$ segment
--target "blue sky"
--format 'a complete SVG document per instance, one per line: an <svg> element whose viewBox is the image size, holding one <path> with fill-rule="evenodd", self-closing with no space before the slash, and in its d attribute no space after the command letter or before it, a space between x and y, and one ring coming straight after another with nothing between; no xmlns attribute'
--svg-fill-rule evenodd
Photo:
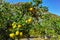
<svg viewBox="0 0 60 40"><path fill-rule="evenodd" d="M52 13L60 16L60 0L43 0L43 1L42 5L45 6L47 6L49 8L49 12L51 12ZM32 0L6 0L11 3L14 2L12 3L23 2L27 2Z"/></svg>

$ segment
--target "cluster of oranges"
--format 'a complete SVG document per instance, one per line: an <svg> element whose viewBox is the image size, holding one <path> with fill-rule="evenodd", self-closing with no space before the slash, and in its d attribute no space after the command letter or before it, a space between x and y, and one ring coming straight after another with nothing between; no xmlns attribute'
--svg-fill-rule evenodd
<svg viewBox="0 0 60 40"><path fill-rule="evenodd" d="M9 34L10 38L16 38L14 37L19 35L22 36L23 34L23 32L17 31L15 33L13 32ZM17 25L16 22L14 22L12 23L12 27L13 29L20 28L23 26L21 24ZM26 23L29 24L32 22L32 18L30 18L26 20Z"/></svg>
<svg viewBox="0 0 60 40"><path fill-rule="evenodd" d="M14 38L14 37L19 35L22 36L24 34L22 32L16 31L15 33L11 33L9 34L10 38ZM23 26L19 24L18 26L15 21L14 23L13 21L12 26L13 29L17 27L18 28L22 27Z"/></svg>
<svg viewBox="0 0 60 40"><path fill-rule="evenodd" d="M12 25L13 29L14 28L18 27L19 28L23 26L21 24L17 25L16 26L16 22L13 22Z"/></svg>
<svg viewBox="0 0 60 40"><path fill-rule="evenodd" d="M28 18L30 19L26 20L26 23L30 24L32 22L32 18Z"/></svg>
<svg viewBox="0 0 60 40"><path fill-rule="evenodd" d="M15 33L11 33L9 34L10 38L14 38L14 37L19 35L22 36L24 34L22 32L16 31Z"/></svg>

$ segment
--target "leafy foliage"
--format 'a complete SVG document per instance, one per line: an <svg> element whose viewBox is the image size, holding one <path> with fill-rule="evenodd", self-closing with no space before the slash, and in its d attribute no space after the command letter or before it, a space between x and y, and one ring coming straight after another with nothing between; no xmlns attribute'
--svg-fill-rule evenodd
<svg viewBox="0 0 60 40"><path fill-rule="evenodd" d="M1 3L0 8L0 39L2 40L6 39L7 40L11 39L9 40L13 40L17 38L18 39L25 37L32 37L30 36L39 37L37 36L45 37L45 36L49 39L50 38L52 40L60 39L59 36L60 38L59 34L60 36L60 16L55 15L48 12L48 7L44 6L39 6L42 2L42 0L32 0L34 1L33 2L29 2L23 3L12 4L8 3L5 2ZM35 4L33 6L33 3L34 2ZM4 33L5 33L5 34L4 35ZM16 34L15 35L15 33L16 33ZM13 35L13 36L12 37L12 35ZM2 36L2 37L1 38L1 36Z"/></svg>

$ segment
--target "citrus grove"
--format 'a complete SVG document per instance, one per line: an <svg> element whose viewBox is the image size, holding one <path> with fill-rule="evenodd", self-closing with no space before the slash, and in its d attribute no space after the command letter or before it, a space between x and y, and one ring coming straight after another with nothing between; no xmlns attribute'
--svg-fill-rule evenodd
<svg viewBox="0 0 60 40"><path fill-rule="evenodd" d="M6 0L0 0L1 1L3 2L0 2L0 40L12 40L24 38L34 37L38 37L48 40L48 39L53 40L60 40L60 16L54 15L56 14L52 14L48 11L48 7L42 5L42 0L33 0L30 2L20 2L15 4L11 4L7 2L4 1Z"/></svg>

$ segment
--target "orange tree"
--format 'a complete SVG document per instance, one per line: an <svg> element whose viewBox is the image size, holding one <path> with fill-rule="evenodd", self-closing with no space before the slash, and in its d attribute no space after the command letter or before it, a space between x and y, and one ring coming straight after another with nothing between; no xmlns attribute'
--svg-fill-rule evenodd
<svg viewBox="0 0 60 40"><path fill-rule="evenodd" d="M0 31L1 31L1 35L0 36L2 35L1 39L4 39L2 40L6 39L6 40L10 38L13 39L18 38L18 39L22 37L30 37L30 33L29 32L32 27L34 29L35 22L36 23L38 23L38 19L39 20L37 16L41 13L36 12L38 11L38 7L37 9L38 5L37 6L36 8L35 3L33 6L33 2L21 3L15 4L11 4L4 2L2 2L0 6L0 10L1 8L0 13L1 13L0 16L0 26L1 30ZM41 2L40 0L39 2ZM36 22L35 21L36 19ZM4 34L5 33L7 34Z"/></svg>
<svg viewBox="0 0 60 40"><path fill-rule="evenodd" d="M55 15L51 15L51 13L48 12L48 7L45 6L42 6L42 0L34 0L32 2L27 2L25 3L25 2L17 3L17 4L10 4L10 3L2 2L0 6L0 39L3 39L3 40L6 39L6 40L9 40L9 39L11 40L11 39L14 40L14 39L19 39L24 37L31 37L31 36L37 37L37 36L42 36L42 37L45 37L45 36L49 38L51 38L51 40L53 40L53 39L55 40L57 38L56 35L60 35L59 33L60 33L60 29L59 29L60 28L60 25L59 24L60 24L60 20L59 19L60 19L60 17L59 18L58 17L55 17ZM55 36L53 37L53 36ZM52 39L52 38L54 38ZM5 33L5 34L4 34ZM51 37L52 37L52 38ZM59 38L59 37L58 37Z"/></svg>

